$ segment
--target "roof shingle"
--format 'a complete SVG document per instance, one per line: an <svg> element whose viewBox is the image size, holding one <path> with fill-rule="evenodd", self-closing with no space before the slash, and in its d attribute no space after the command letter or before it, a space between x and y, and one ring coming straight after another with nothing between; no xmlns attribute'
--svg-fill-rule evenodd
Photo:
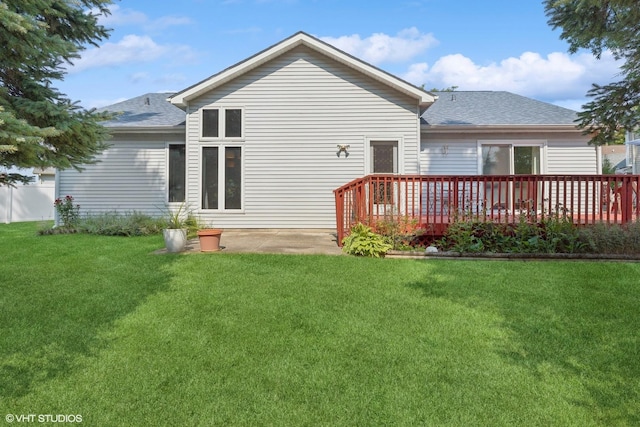
<svg viewBox="0 0 640 427"><path fill-rule="evenodd" d="M434 126L449 126L526 125L574 125L578 115L575 111L504 91L454 91L450 92L432 92L440 98L422 114L423 124Z"/></svg>
<svg viewBox="0 0 640 427"><path fill-rule="evenodd" d="M102 123L106 127L112 128L129 127L139 127L143 128L152 127L174 127L184 125L186 118L186 112L168 102L167 99L172 93L149 93L108 106L98 109L98 111L106 111L118 113L118 116L113 120Z"/></svg>

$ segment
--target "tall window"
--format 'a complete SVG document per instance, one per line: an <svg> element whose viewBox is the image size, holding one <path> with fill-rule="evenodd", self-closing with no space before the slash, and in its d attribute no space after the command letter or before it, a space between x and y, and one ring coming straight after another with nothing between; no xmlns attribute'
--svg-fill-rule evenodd
<svg viewBox="0 0 640 427"><path fill-rule="evenodd" d="M185 153L185 144L169 144L168 177L168 202L184 202L185 198L186 178L185 162L186 158Z"/></svg>
<svg viewBox="0 0 640 427"><path fill-rule="evenodd" d="M202 209L218 209L219 205L218 201L219 185L219 175L218 171L219 155L219 147L204 147L202 153Z"/></svg>
<svg viewBox="0 0 640 427"><path fill-rule="evenodd" d="M231 138L238 139L243 137L243 110L239 108L206 108L201 111L202 115L201 124L201 136L204 138Z"/></svg>
<svg viewBox="0 0 640 427"><path fill-rule="evenodd" d="M204 147L202 153L202 209L213 209L236 210L242 209L242 147L225 146L223 147Z"/></svg>

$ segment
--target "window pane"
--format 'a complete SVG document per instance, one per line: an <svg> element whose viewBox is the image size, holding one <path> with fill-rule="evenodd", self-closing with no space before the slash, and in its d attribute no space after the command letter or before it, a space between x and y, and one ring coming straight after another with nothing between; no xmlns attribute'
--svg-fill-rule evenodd
<svg viewBox="0 0 640 427"><path fill-rule="evenodd" d="M185 198L185 185L186 181L185 170L185 145L169 145L169 168L168 191L168 202L184 202Z"/></svg>
<svg viewBox="0 0 640 427"><path fill-rule="evenodd" d="M488 175L510 175L510 146L506 145L482 145L482 160L483 174ZM509 195L507 182L501 181L500 182L488 183L485 184L485 191L484 198L486 203L486 207L490 209L506 209L509 205L508 195Z"/></svg>
<svg viewBox="0 0 640 427"><path fill-rule="evenodd" d="M203 109L202 112L202 137L219 137L219 111L216 109Z"/></svg>
<svg viewBox="0 0 640 427"><path fill-rule="evenodd" d="M482 151L483 175L506 175L510 174L510 147L505 145L482 145Z"/></svg>
<svg viewBox="0 0 640 427"><path fill-rule="evenodd" d="M516 146L514 149L514 170L515 174L536 174L540 173L540 146Z"/></svg>
<svg viewBox="0 0 640 427"><path fill-rule="evenodd" d="M202 209L218 209L218 190L219 186L218 177L218 147L204 147L202 154L203 161L202 166Z"/></svg>
<svg viewBox="0 0 640 427"><path fill-rule="evenodd" d="M225 112L225 137L241 137L242 127L242 110L238 109L226 109Z"/></svg>
<svg viewBox="0 0 640 427"><path fill-rule="evenodd" d="M372 173L389 173L387 174L397 173L397 143L392 141L386 142L376 142L371 142L372 164Z"/></svg>
<svg viewBox="0 0 640 427"><path fill-rule="evenodd" d="M242 176L241 147L227 147L225 151L225 209L241 209L241 200Z"/></svg>

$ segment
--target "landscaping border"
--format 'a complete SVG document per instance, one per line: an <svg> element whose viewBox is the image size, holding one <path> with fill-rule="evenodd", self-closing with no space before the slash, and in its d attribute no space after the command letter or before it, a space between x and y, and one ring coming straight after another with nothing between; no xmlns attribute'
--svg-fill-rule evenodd
<svg viewBox="0 0 640 427"><path fill-rule="evenodd" d="M524 261L531 260L563 260L586 261L607 261L630 262L640 262L640 254L589 254L567 253L473 253L446 251L448 252L427 253L424 251L405 251L391 250L386 253L385 258L433 259L455 259L459 260L463 259L504 260Z"/></svg>

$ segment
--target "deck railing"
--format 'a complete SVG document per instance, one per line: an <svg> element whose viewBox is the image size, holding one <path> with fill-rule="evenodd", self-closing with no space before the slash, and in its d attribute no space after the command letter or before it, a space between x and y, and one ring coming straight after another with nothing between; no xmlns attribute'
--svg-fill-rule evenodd
<svg viewBox="0 0 640 427"><path fill-rule="evenodd" d="M523 220L538 221L543 218L560 216L571 220L577 224L614 223L623 224L636 220L640 213L640 206L637 202L640 175L485 175L477 176L369 175L350 182L335 190L337 235L339 244L353 226L360 222L372 226L384 221L411 222L433 237L442 236L450 223L456 220L473 220L513 223Z"/></svg>

